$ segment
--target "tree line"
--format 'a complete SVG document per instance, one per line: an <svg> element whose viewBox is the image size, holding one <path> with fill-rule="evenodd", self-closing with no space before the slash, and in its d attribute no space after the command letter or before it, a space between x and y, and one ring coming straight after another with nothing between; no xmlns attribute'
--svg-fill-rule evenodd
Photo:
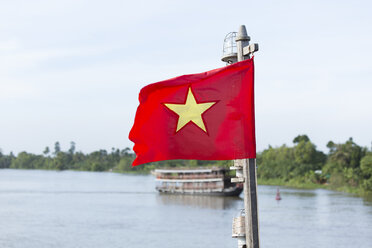
<svg viewBox="0 0 372 248"><path fill-rule="evenodd" d="M317 185L323 185L329 188L358 193L368 192L372 192L372 151L358 145L350 138L344 143L337 144L332 141L328 142L327 146L329 150L327 154L317 150L315 145L312 143L307 135L300 135L293 139L293 146L291 147L284 145L275 148L271 147L258 154L257 159L258 169L257 174L259 179L263 182L279 183L292 186Z"/></svg>
<svg viewBox="0 0 372 248"><path fill-rule="evenodd" d="M3 155L0 149L0 168L25 169L65 170L96 171L107 171L115 169L121 171L123 171L131 167L131 163L134 159L134 155L129 148L121 149L114 148L109 152L106 150L101 150L86 154L80 151L76 151L76 142L70 142L70 148L66 151L62 151L59 142L55 142L53 151L48 147L46 147L41 155L32 154L24 151L15 156L12 152L8 155Z"/></svg>
<svg viewBox="0 0 372 248"><path fill-rule="evenodd" d="M108 171L132 173L148 173L152 170L158 167L178 167L182 166L193 167L211 165L224 166L228 166L228 161L208 161L186 160L176 160L164 161L132 167L132 163L135 157L135 155L130 148L121 149L113 148L109 151L103 149L86 154L80 151L76 151L76 143L72 141L70 144L70 148L66 151L62 151L60 144L57 140L54 145L54 149L52 151L48 146L44 149L43 153L39 155L26 152L25 151L21 152L16 156L12 152L8 155L3 154L0 149L0 168L23 169L63 170L96 171Z"/></svg>
<svg viewBox="0 0 372 248"><path fill-rule="evenodd" d="M292 146L269 147L263 151L257 154L258 176L259 182L266 184L280 184L294 186L321 185L340 190L358 192L372 192L372 151L358 145L351 138L344 143L337 144L331 141L327 143L328 153L317 150L307 135L300 135L294 138ZM59 142L55 142L53 151L47 146L41 155L24 152L20 152L16 157L13 153L6 155L0 151L0 168L29 169L64 170L97 171L110 171L132 173L148 173L155 168L164 167L184 167L215 166L222 166L227 168L232 165L232 161L175 160L164 161L133 167L131 165L135 155L129 148L122 149L112 148L111 151L103 150L96 151L86 154L80 151L76 151L76 142L70 142L70 148L66 151L62 151Z"/></svg>

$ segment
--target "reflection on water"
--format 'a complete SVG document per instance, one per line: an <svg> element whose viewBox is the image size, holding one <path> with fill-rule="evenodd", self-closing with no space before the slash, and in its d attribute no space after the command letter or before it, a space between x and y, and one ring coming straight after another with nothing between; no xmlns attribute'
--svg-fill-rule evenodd
<svg viewBox="0 0 372 248"><path fill-rule="evenodd" d="M308 190L293 189L289 188L281 188L280 190L281 196L285 195L289 196L306 197L312 197L316 196L316 192L315 192Z"/></svg>
<svg viewBox="0 0 372 248"><path fill-rule="evenodd" d="M368 200L348 194L321 189L307 190L301 190L283 187L279 188L283 199L278 203L274 204L275 190L272 186L259 186L258 191L261 243L262 247L315 247L344 247L359 247L368 248L372 247L372 208L370 204L368 207Z"/></svg>
<svg viewBox="0 0 372 248"><path fill-rule="evenodd" d="M238 197L228 197L208 196L192 195L170 194L158 194L157 198L156 196L157 203L164 205L183 205L196 207L200 208L217 209L223 209L238 208L238 206L243 204L243 199Z"/></svg>
<svg viewBox="0 0 372 248"><path fill-rule="evenodd" d="M372 206L372 194L370 194L363 197L363 203L368 206Z"/></svg>

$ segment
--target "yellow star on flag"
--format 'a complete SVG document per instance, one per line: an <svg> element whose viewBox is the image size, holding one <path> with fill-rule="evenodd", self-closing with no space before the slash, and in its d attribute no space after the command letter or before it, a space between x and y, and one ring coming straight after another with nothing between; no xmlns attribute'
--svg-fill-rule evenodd
<svg viewBox="0 0 372 248"><path fill-rule="evenodd" d="M164 105L168 108L174 112L179 116L177 126L176 132L177 132L186 125L190 122L192 122L195 124L205 132L207 132L202 116L202 114L216 103L216 102L197 103L190 86L187 95L186 102L183 104L179 104L165 103Z"/></svg>

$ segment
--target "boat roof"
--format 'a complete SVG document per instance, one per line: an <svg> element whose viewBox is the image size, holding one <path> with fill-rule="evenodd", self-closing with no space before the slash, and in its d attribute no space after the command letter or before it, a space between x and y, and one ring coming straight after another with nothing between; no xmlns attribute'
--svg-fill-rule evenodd
<svg viewBox="0 0 372 248"><path fill-rule="evenodd" d="M183 183L196 182L194 183L205 182L214 182L223 181L223 178L215 178L199 179L161 179L157 178L159 179L155 179L156 181L165 182L171 182L175 183L179 182Z"/></svg>
<svg viewBox="0 0 372 248"><path fill-rule="evenodd" d="M226 169L224 168L218 167L214 167L212 168L187 168L179 169L181 168L167 169L155 169L155 173L210 173L213 171L223 171Z"/></svg>

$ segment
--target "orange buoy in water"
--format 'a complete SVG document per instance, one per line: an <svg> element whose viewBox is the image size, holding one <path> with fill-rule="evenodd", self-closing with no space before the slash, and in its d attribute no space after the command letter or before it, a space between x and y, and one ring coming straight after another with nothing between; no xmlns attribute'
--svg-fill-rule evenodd
<svg viewBox="0 0 372 248"><path fill-rule="evenodd" d="M280 195L280 192L278 187L277 189L276 198L274 198L278 201L282 199Z"/></svg>

